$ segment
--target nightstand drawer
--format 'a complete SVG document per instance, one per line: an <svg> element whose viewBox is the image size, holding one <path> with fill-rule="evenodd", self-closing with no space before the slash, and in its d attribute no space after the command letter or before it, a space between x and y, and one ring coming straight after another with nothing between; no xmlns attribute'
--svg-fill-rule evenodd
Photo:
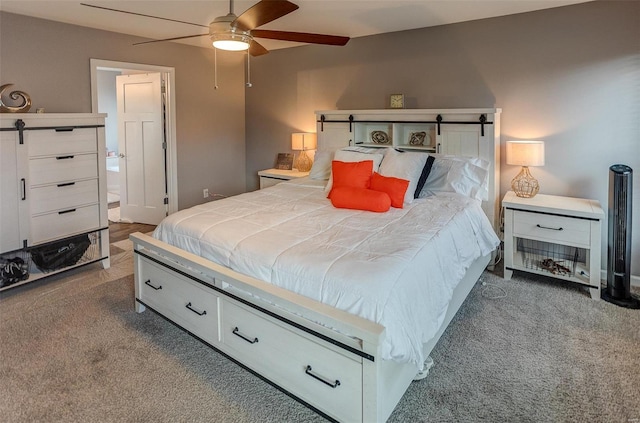
<svg viewBox="0 0 640 423"><path fill-rule="evenodd" d="M591 241L591 225L589 220L585 219L547 214L529 212L514 210L513 235L516 237L541 240L575 246L589 248Z"/></svg>

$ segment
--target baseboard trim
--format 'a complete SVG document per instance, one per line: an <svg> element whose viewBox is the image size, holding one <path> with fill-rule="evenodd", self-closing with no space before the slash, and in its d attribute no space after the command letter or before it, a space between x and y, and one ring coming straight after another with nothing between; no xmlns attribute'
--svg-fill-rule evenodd
<svg viewBox="0 0 640 423"><path fill-rule="evenodd" d="M631 274L630 282L631 286L640 288L640 276L632 275ZM606 284L607 278L607 271L605 270L601 270L601 281Z"/></svg>

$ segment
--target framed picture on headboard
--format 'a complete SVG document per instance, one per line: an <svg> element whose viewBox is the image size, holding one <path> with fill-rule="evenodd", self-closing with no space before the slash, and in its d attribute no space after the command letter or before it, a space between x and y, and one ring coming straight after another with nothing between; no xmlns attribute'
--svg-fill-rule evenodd
<svg viewBox="0 0 640 423"><path fill-rule="evenodd" d="M279 153L277 157L276 168L276 169L285 170L292 170L293 168L294 154L292 153Z"/></svg>

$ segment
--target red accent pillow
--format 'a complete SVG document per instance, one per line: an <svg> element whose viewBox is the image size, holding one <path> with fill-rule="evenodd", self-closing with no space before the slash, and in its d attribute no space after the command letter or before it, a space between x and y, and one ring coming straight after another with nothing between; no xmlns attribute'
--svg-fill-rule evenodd
<svg viewBox="0 0 640 423"><path fill-rule="evenodd" d="M382 176L375 171L371 178L370 185L370 190L379 191L387 193L391 200L391 206L397 208L403 208L405 194L408 188L410 181L401 178Z"/></svg>
<svg viewBox="0 0 640 423"><path fill-rule="evenodd" d="M332 168L333 182L332 189L329 193L328 198L332 197L333 189L341 187L363 188L364 189L369 188L371 176L373 171L373 161L369 160L357 162L344 162L334 160L332 163Z"/></svg>
<svg viewBox="0 0 640 423"><path fill-rule="evenodd" d="M389 210L391 205L391 200L386 193L363 188L346 187L332 187L330 199L334 207L359 210L364 210L376 212L385 212Z"/></svg>

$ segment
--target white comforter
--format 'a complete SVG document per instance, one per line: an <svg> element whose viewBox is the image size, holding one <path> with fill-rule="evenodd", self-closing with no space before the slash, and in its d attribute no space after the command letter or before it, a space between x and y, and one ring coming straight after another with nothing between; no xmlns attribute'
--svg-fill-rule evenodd
<svg viewBox="0 0 640 423"><path fill-rule="evenodd" d="M153 237L242 273L276 285L378 323L386 327L386 336L382 350L383 359L415 363L420 369L424 360L422 345L433 337L442 323L454 289L474 260L491 252L500 243L478 201L455 194L434 196L417 200L403 209L395 209L382 213L337 209L332 206L321 186L300 182L282 183L269 188L200 205L168 216L155 230Z"/></svg>

